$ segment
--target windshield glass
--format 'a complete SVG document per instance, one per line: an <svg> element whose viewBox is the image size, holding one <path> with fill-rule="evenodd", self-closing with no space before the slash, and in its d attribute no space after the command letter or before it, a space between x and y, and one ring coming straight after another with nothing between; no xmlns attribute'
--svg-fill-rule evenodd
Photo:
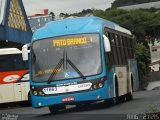
<svg viewBox="0 0 160 120"><path fill-rule="evenodd" d="M32 54L32 71L33 81L41 82L42 81L47 81L51 74L56 71L56 74L53 80L71 79L74 78L81 77L79 73L69 64L68 65L67 59L69 59L84 76L89 76L93 75L100 74L102 70L101 65L100 43L99 34L79 34L75 35L72 35L56 37L43 40L36 41L33 43ZM62 64L59 68L55 69L56 67L63 58L63 62Z"/></svg>

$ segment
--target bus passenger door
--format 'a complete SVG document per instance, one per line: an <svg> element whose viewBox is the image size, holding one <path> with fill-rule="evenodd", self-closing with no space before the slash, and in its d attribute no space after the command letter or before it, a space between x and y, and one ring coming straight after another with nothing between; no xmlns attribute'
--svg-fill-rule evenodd
<svg viewBox="0 0 160 120"><path fill-rule="evenodd" d="M21 101L22 99L22 90L21 83L14 83L14 94L15 98L14 96L15 100L16 101Z"/></svg>

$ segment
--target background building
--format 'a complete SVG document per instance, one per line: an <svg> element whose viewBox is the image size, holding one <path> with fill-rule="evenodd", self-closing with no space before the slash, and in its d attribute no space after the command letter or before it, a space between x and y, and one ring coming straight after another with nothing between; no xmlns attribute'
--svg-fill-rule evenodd
<svg viewBox="0 0 160 120"><path fill-rule="evenodd" d="M52 14L48 14L48 9L44 9L43 12L44 13L36 14L33 15L28 17L29 23L31 27L32 32L34 32L38 29L42 27L47 23L54 20L54 16Z"/></svg>
<svg viewBox="0 0 160 120"><path fill-rule="evenodd" d="M151 67L151 72L158 71L160 71L160 40L156 40L157 39L153 40L155 41L149 42L150 51L151 59L150 69Z"/></svg>
<svg viewBox="0 0 160 120"><path fill-rule="evenodd" d="M32 33L24 8L22 1L23 0L0 0L0 48L12 47L16 47L21 49L22 45L30 42L31 41Z"/></svg>

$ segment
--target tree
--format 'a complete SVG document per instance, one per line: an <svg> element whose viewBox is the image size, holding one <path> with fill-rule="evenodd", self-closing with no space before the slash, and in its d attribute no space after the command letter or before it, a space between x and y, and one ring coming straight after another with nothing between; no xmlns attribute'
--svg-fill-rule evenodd
<svg viewBox="0 0 160 120"><path fill-rule="evenodd" d="M51 14L53 21L55 18L55 14L52 12L50 12L50 16Z"/></svg>
<svg viewBox="0 0 160 120"><path fill-rule="evenodd" d="M112 7L115 8L125 6L139 4L151 2L155 2L160 0L116 0L112 3Z"/></svg>
<svg viewBox="0 0 160 120"><path fill-rule="evenodd" d="M142 44L138 43L134 46L135 50L135 53L137 61L138 69L140 84L141 89L145 88L147 86L148 82L147 75L149 74L150 70L149 66L150 62L150 54L148 49Z"/></svg>

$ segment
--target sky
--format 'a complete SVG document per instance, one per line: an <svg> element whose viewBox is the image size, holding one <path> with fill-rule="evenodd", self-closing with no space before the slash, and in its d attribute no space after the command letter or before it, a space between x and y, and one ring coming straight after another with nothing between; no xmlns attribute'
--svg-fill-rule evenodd
<svg viewBox="0 0 160 120"><path fill-rule="evenodd" d="M59 13L73 13L82 11L84 9L90 9L92 8L105 10L107 8L111 7L111 3L115 0L22 0L26 11L27 13L27 15L31 15L37 13L42 12L43 9L49 9L50 13L51 11L55 13L55 15L59 15Z"/></svg>

